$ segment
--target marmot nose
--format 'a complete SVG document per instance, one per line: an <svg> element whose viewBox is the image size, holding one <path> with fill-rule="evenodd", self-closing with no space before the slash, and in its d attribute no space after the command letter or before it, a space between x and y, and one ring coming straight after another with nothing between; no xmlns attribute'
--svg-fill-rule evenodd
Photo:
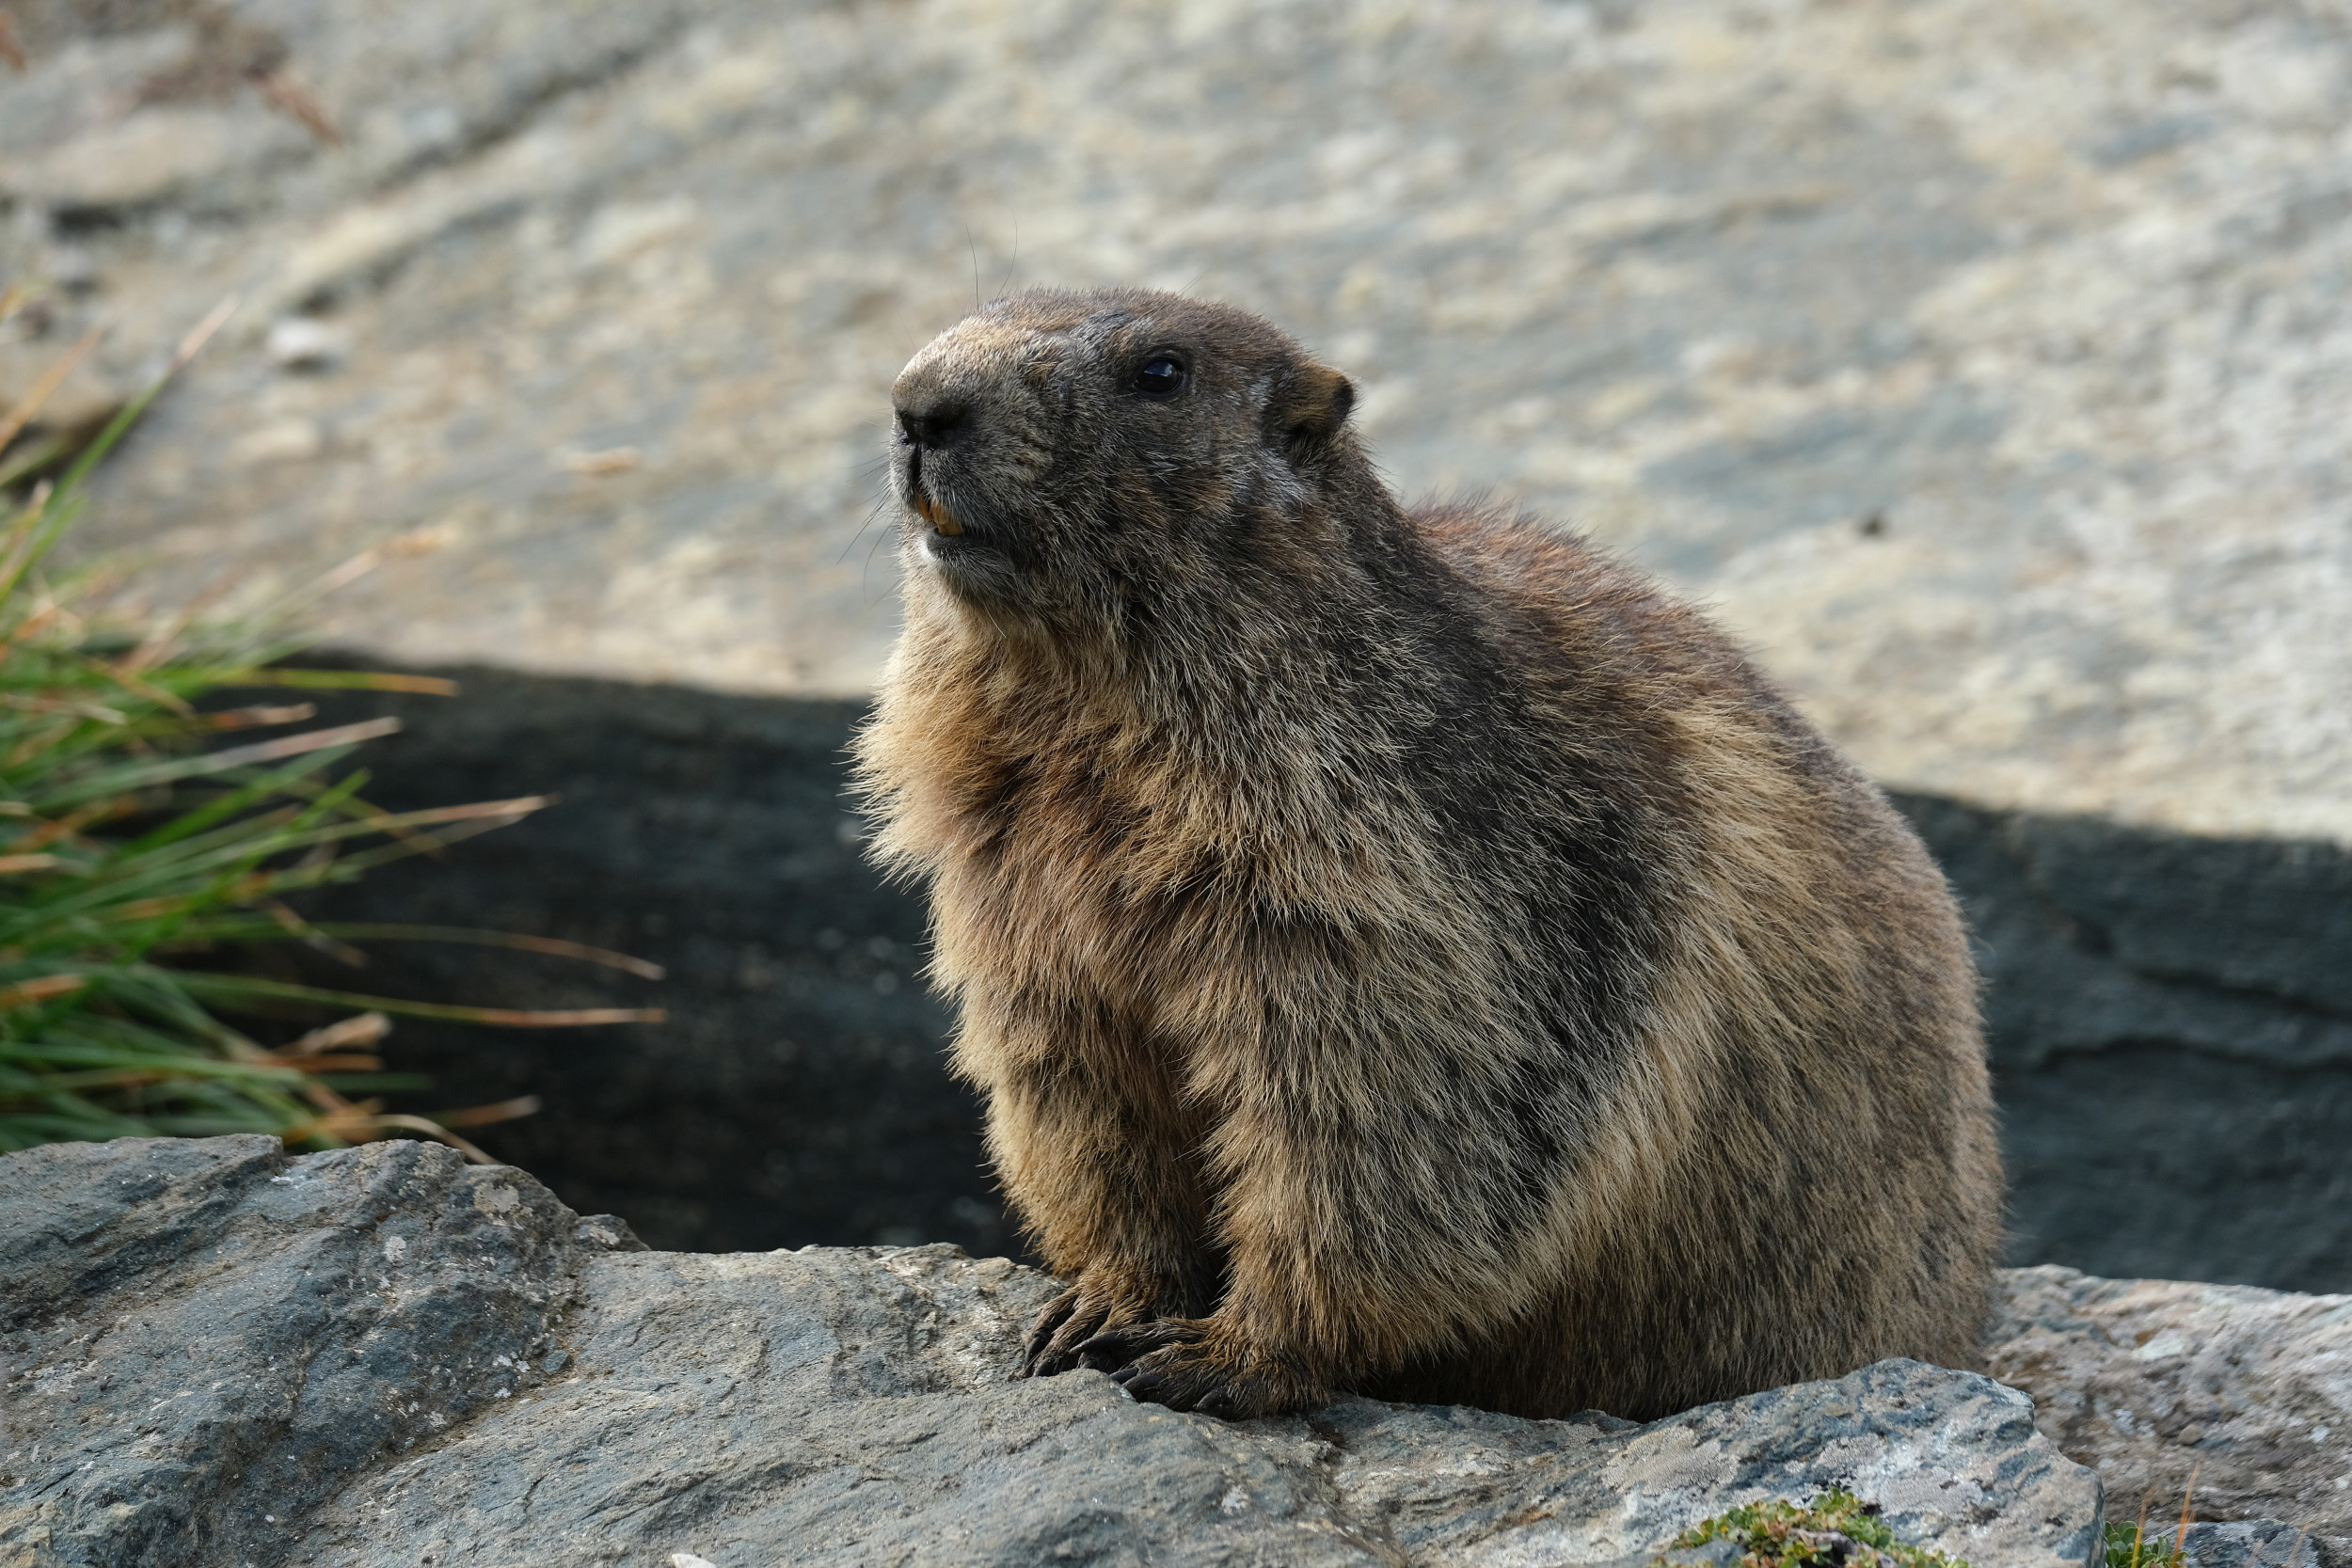
<svg viewBox="0 0 2352 1568"><path fill-rule="evenodd" d="M967 404L950 399L940 399L899 408L897 417L904 439L919 447L936 450L952 445L961 437L970 426L970 410Z"/></svg>

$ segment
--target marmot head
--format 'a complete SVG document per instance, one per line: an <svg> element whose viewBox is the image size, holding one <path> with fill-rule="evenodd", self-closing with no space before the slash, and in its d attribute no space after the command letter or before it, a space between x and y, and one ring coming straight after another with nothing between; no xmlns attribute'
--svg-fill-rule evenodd
<svg viewBox="0 0 2352 1568"><path fill-rule="evenodd" d="M1334 493L1379 487L1345 423L1354 391L1343 374L1318 364L1272 325L1239 309L1149 291L1032 291L988 304L920 350L896 381L892 463L911 590L930 578L956 601L993 619L1011 617L1075 634L1132 617L1183 584L1209 585L1305 548L1333 526Z"/></svg>

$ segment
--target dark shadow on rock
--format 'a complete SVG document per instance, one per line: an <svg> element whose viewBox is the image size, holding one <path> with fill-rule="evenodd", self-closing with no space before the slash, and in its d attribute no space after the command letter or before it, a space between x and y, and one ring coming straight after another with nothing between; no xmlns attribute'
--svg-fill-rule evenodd
<svg viewBox="0 0 2352 1568"><path fill-rule="evenodd" d="M2312 1291L2352 1288L2352 852L2321 843L2192 837L2090 818L1994 812L1932 796L1897 795L1959 891L1976 935L2011 1190L2010 1263L2061 1263L2107 1276L2195 1279Z"/></svg>
<svg viewBox="0 0 2352 1568"><path fill-rule="evenodd" d="M431 1108L540 1094L540 1116L480 1131L480 1143L546 1180L573 1209L623 1214L657 1247L705 1250L946 1239L984 1254L1018 1246L981 1164L977 1100L944 1070L945 1010L922 987L922 908L866 865L841 789L858 702L758 697L466 669L459 699L363 696L333 704L336 719L394 711L407 727L368 750L369 798L395 809L551 791L561 804L432 861L397 863L312 900L319 917L494 927L614 947L667 965L665 982L495 949L379 943L361 972L307 958L311 978L382 994L530 1006L665 1006L668 1024L516 1032L402 1021L388 1046L388 1067L433 1073L437 1087L403 1108ZM2352 855L2328 846L2185 838L2099 821L1990 812L1933 796L1898 797L1953 878L1977 929L2013 1190L2011 1262L2317 1291L2352 1286Z"/></svg>
<svg viewBox="0 0 2352 1568"><path fill-rule="evenodd" d="M561 937L653 959L669 971L660 983L576 961L460 945L370 942L364 970L305 955L306 979L372 994L531 1007L664 1006L667 1023L528 1031L398 1021L386 1065L434 1075L430 1093L402 1097L400 1109L434 1109L539 1094L541 1114L469 1133L488 1150L538 1175L577 1210L624 1214L655 1247L704 1250L950 1240L979 1255L1018 1250L982 1165L977 1100L944 1071L946 1014L920 982L924 917L917 899L882 884L860 857L857 822L839 795L857 702L778 700L464 669L460 699L364 696L325 705L334 717L389 710L406 726L366 751L367 798L392 810L554 791L562 801L519 824L311 897L313 918L457 925Z"/></svg>

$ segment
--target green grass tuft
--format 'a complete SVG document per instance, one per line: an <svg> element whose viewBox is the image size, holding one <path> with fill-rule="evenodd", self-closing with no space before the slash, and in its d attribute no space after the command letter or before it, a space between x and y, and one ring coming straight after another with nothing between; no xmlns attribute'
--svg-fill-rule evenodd
<svg viewBox="0 0 2352 1568"><path fill-rule="evenodd" d="M1831 1489L1803 1506L1784 1498L1737 1507L1679 1535L1670 1544L1668 1551L1701 1547L1717 1541L1732 1541L1743 1549L1738 1562L1744 1568L1968 1568L1966 1561L1900 1543L1877 1514L1876 1507L1841 1489Z"/></svg>
<svg viewBox="0 0 2352 1568"><path fill-rule="evenodd" d="M221 693L236 688L446 689L419 677L275 669L294 645L277 623L171 626L137 641L109 637L75 611L71 586L43 575L47 556L85 504L84 481L225 314L217 311L165 372L70 461L61 478L0 505L0 1153L51 1141L259 1132L319 1148L401 1132L437 1136L486 1159L448 1129L528 1113L531 1101L426 1118L391 1115L348 1095L422 1083L385 1072L372 1048L394 1013L523 1026L653 1021L659 1012L632 1009L532 1012L400 1002L189 968L189 956L219 942L278 938L341 950L342 936L304 923L284 897L516 820L547 802L532 799L390 815L359 797L366 774L335 772L359 744L397 727L392 720L301 731L315 710L301 701L222 707ZM264 1049L218 1015L293 1001L348 1015L277 1049ZM368 936L491 942L650 970L618 954L496 933L377 927ZM0 449L31 411L0 409Z"/></svg>

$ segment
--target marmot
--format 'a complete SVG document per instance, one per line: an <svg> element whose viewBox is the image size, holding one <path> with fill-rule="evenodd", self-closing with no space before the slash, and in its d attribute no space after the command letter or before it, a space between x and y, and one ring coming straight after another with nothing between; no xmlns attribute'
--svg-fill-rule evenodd
<svg viewBox="0 0 2352 1568"><path fill-rule="evenodd" d="M1987 1312L2000 1182L1971 958L1938 868L1882 797L1707 620L1576 537L1479 505L1400 506L1349 425L1352 384L1252 314L1163 293L1032 291L985 306L920 351L893 388L906 626L855 755L881 863L929 883L935 981L960 1008L954 1066L986 1093L992 1160L1045 1262L1070 1284L1034 1325L1028 1370L1102 1369L1141 1399L1237 1418L1309 1408L1341 1391L1545 1417L1595 1407L1637 1420L1898 1355L1967 1365Z"/></svg>

